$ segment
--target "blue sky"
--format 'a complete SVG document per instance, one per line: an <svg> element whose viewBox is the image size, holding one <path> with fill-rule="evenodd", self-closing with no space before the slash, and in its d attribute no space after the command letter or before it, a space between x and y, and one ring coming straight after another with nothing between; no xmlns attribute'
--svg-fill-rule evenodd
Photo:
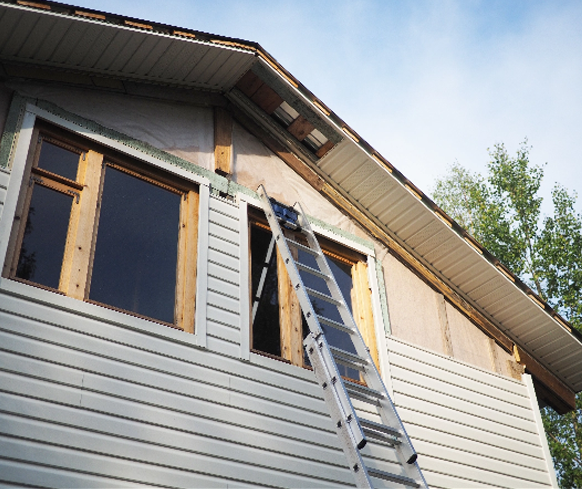
<svg viewBox="0 0 582 489"><path fill-rule="evenodd" d="M487 149L502 141L513 154L526 136L532 146L531 161L538 164L546 163L543 195L548 200L554 181L582 194L582 1L563 1L507 0L503 1L347 0L249 1L218 0L208 1L178 0L76 0L76 5L258 42L273 56L421 189L429 194L436 178L445 174L448 166L456 161L474 171L484 171L488 160Z"/></svg>

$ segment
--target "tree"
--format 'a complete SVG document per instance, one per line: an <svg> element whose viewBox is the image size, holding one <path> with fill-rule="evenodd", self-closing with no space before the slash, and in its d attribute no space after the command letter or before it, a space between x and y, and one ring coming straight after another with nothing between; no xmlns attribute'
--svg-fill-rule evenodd
<svg viewBox="0 0 582 489"><path fill-rule="evenodd" d="M509 156L504 144L496 144L490 153L486 177L470 172L456 162L450 169L448 175L436 182L433 194L434 201L534 290L577 329L582 331L582 216L575 211L576 196L557 183L552 191L553 215L543 217L541 213L542 199L539 192L544 173L543 167L531 164L529 159L530 148L525 139L514 158ZM549 407L542 408L542 417L560 486L564 488L582 487L582 395L578 394L576 411L561 416Z"/></svg>

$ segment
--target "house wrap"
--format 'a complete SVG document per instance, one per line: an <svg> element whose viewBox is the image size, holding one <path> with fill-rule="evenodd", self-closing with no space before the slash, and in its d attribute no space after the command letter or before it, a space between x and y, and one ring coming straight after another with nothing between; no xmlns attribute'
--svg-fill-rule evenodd
<svg viewBox="0 0 582 489"><path fill-rule="evenodd" d="M0 5L0 443L0 485L35 487L242 487L338 487L355 486L318 383L301 347L304 333L301 312L280 257L274 256L259 301L256 292L270 234L256 191L260 184L278 201L291 205L298 201L306 212L418 455L418 463L429 487L557 487L538 408L547 404L562 413L575 409L574 395L582 389L582 337L564 320L258 44L52 2L1 0ZM393 448L381 445L362 449L369 464L390 472L399 470ZM358 383L358 374L346 369L341 375Z"/></svg>

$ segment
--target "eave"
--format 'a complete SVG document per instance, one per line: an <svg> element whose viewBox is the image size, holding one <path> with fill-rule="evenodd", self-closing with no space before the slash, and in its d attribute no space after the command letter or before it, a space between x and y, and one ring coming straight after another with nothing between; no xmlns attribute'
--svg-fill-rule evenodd
<svg viewBox="0 0 582 489"><path fill-rule="evenodd" d="M354 217L437 290L441 292L502 346L512 352L517 344L531 363L525 366L540 379L546 370L565 390L582 391L582 336L445 213L257 44L79 8L54 2L0 1L0 61L9 65L41 67L77 75L88 75L167 86L209 91L227 96L237 117L253 125L256 134L327 197ZM251 69L283 99L290 102L317 127L324 131L333 144L319 155L306 149L303 144L269 115L260 104L248 97L238 83Z"/></svg>

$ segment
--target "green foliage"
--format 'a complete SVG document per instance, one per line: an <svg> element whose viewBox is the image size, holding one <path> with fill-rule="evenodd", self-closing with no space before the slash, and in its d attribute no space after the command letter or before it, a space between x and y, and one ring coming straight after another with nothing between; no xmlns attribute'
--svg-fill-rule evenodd
<svg viewBox="0 0 582 489"><path fill-rule="evenodd" d="M525 140L514 157L509 156L503 144L498 144L491 150L486 177L470 172L456 162L450 169L448 175L436 182L433 197L434 201L534 290L577 329L582 330L582 216L575 211L576 195L568 193L564 187L556 185L552 191L553 214L544 218L541 214L542 197L538 195L544 173L542 167L530 164L529 147ZM543 408L542 417L560 486L564 488L582 487L582 395L578 394L576 411L560 416L550 408Z"/></svg>

